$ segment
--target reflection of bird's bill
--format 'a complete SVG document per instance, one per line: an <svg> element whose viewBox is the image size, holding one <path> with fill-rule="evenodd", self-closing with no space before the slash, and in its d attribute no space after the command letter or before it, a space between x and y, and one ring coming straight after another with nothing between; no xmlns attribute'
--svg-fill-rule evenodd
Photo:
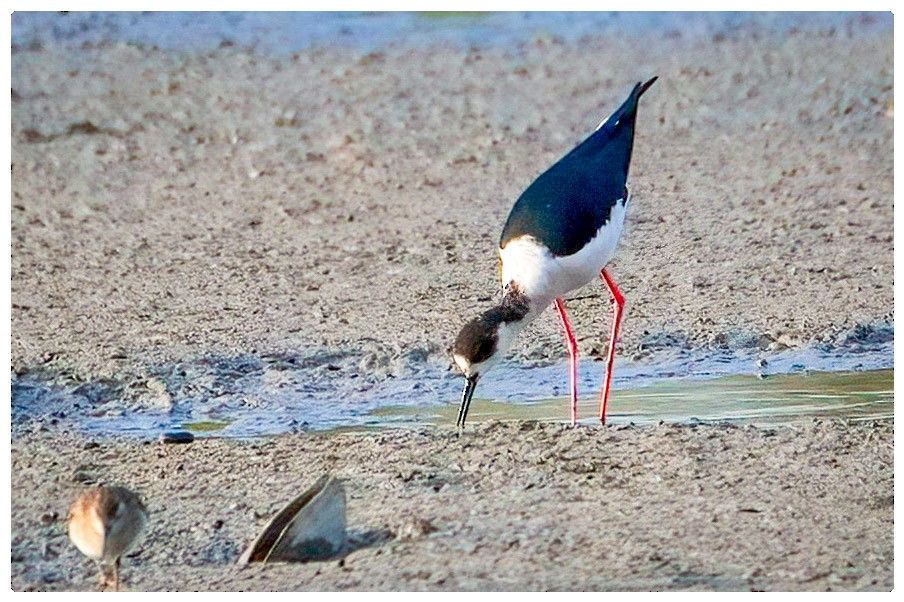
<svg viewBox="0 0 904 602"><path fill-rule="evenodd" d="M458 429L463 429L471 401L475 390L478 378L476 375L465 379L465 385L463 390L457 424Z"/></svg>

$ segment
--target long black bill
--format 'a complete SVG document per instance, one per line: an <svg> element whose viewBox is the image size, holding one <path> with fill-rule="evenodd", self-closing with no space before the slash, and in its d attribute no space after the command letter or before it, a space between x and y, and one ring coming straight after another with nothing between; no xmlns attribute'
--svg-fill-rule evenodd
<svg viewBox="0 0 904 602"><path fill-rule="evenodd" d="M463 391L458 418L457 425L458 429L463 429L469 408L476 386L478 380L476 376L472 377L467 377Z"/></svg>

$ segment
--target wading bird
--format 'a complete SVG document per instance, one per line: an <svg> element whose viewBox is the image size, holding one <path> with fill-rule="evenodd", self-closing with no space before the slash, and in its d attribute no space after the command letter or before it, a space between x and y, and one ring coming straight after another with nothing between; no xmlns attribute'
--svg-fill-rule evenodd
<svg viewBox="0 0 904 602"><path fill-rule="evenodd" d="M147 510L137 495L124 487L107 486L93 488L83 491L72 505L68 517L68 533L71 541L83 554L101 564L101 583L103 588L109 585L111 571L115 592L120 590L119 569L121 557L133 548L138 541L144 529L148 516Z"/></svg>
<svg viewBox="0 0 904 602"><path fill-rule="evenodd" d="M554 303L561 320L570 357L571 379L571 423L577 424L577 346L565 312L564 295L599 276L609 289L613 303L613 317L606 363L606 372L599 403L599 417L604 425L611 378L615 345L625 299L605 267L614 255L630 199L627 180L633 145L636 114L640 97L658 79L654 77L644 83L638 83L623 104L580 144L537 178L517 200L504 226L499 247L501 264L502 300L463 326L453 346L453 359L466 378L457 424L463 428L477 382L507 351L520 331L541 313L550 303Z"/></svg>

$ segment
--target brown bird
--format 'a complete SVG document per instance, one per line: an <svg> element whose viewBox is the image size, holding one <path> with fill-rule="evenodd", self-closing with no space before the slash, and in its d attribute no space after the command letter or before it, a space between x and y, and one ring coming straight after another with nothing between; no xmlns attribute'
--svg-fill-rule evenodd
<svg viewBox="0 0 904 602"><path fill-rule="evenodd" d="M119 569L121 557L134 547L143 532L148 516L147 509L136 494L126 488L117 486L103 486L89 489L81 493L71 507L68 517L68 535L73 544L85 555L101 564L101 583L103 588L110 584L109 573L112 570L112 578L116 592L120 590Z"/></svg>

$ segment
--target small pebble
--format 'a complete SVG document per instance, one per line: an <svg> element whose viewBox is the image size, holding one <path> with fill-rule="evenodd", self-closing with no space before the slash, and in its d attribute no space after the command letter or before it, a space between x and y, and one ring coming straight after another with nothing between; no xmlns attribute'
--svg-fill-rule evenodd
<svg viewBox="0 0 904 602"><path fill-rule="evenodd" d="M396 532L396 538L403 541L417 539L438 531L438 528L429 520L417 517L407 517L401 524Z"/></svg>
<svg viewBox="0 0 904 602"><path fill-rule="evenodd" d="M167 444L183 444L192 443L195 439L194 435L188 432L180 431L178 432L169 432L165 433L160 436L160 442Z"/></svg>
<svg viewBox="0 0 904 602"><path fill-rule="evenodd" d="M72 480L75 482L87 485L93 484L97 482L97 478L95 474L88 470L78 467L73 473Z"/></svg>
<svg viewBox="0 0 904 602"><path fill-rule="evenodd" d="M53 523L58 519L58 514L55 512L44 513L40 518L41 524L44 526L48 526Z"/></svg>

